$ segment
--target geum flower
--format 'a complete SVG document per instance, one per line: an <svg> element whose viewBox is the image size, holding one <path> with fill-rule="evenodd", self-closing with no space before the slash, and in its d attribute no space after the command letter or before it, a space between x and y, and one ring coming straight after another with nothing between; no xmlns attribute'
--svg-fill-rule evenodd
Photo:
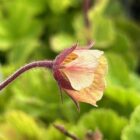
<svg viewBox="0 0 140 140"><path fill-rule="evenodd" d="M76 45L75 45L71 48L65 50L56 57L53 64L53 73L55 78L58 83L59 87L69 95L73 100L76 104L79 109L79 102L85 102L93 105L97 107L96 102L102 98L104 89L105 89L105 77L107 70L107 61L103 53L103 51L97 50L90 50L90 49L92 45L91 44L87 47L80 47Z"/></svg>
<svg viewBox="0 0 140 140"><path fill-rule="evenodd" d="M51 69L53 72L54 76L60 87L60 89L64 90L73 100L79 109L79 102L85 102L93 105L97 107L96 102L102 98L103 93L105 86L105 76L107 69L107 62L102 51L98 50L90 50L92 44L88 45L90 46L84 47L79 47L78 45L74 45L74 46L70 48L65 50L56 57L55 60L47 60L35 61L25 65L20 68L16 71L10 76L7 79L0 83L0 91L10 84L11 83L18 77L25 72L33 68L37 68L39 67Z"/></svg>

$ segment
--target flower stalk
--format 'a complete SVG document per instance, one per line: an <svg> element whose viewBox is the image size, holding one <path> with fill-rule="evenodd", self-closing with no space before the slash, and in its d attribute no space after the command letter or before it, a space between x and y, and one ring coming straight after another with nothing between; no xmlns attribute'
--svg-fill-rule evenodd
<svg viewBox="0 0 140 140"><path fill-rule="evenodd" d="M78 137L73 134L72 134L66 130L63 126L55 124L53 126L62 133L66 136L73 140L80 140Z"/></svg>
<svg viewBox="0 0 140 140"><path fill-rule="evenodd" d="M91 42L90 27L91 29L90 25L90 21L88 17L88 12L92 3L92 1L90 0L84 0L83 3L83 16L86 30L87 31L86 36L87 44L90 44Z"/></svg>
<svg viewBox="0 0 140 140"><path fill-rule="evenodd" d="M23 66L20 68L14 73L10 76L4 81L1 83L0 84L0 91L10 84L12 82L18 77L25 72L33 68L43 67L44 68L52 69L53 63L53 61L47 60L49 61L45 60L44 60L42 61L38 61L32 62L28 64L27 64L24 66Z"/></svg>

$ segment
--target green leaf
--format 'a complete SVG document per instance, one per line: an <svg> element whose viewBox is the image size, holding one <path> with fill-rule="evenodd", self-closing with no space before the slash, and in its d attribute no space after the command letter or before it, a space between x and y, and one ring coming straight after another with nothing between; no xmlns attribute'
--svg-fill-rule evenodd
<svg viewBox="0 0 140 140"><path fill-rule="evenodd" d="M47 130L46 133L46 139L49 140L65 140L66 138L66 136L58 130L52 125L50 125ZM52 123L58 125L65 127L66 129L67 131L69 127L70 129L70 124L67 123L61 120L57 120L54 122Z"/></svg>
<svg viewBox="0 0 140 140"><path fill-rule="evenodd" d="M129 76L131 76L131 87L138 91L140 91L140 78L137 74L133 73Z"/></svg>
<svg viewBox="0 0 140 140"><path fill-rule="evenodd" d="M115 38L115 29L114 24L112 19L108 18L103 14L108 4L109 0L100 0L102 1L97 2L99 1L95 2L97 3L89 12L89 19L91 23L90 22L92 32L91 33L94 40L95 38L96 46L98 47L105 48L112 44Z"/></svg>
<svg viewBox="0 0 140 140"><path fill-rule="evenodd" d="M41 129L37 124L33 118L29 116L25 113L21 111L12 111L7 113L6 114L6 120L8 123L20 136L25 137L28 139L40 140L42 136L43 133L42 133Z"/></svg>
<svg viewBox="0 0 140 140"><path fill-rule="evenodd" d="M41 69L35 69L37 70L32 70L27 72L22 75L17 79L9 86L7 88L8 91L4 90L2 95L7 97L3 98L1 97L0 104L2 108L4 105L8 106L6 110L19 109L29 113L36 117L43 118L46 122L50 122L55 120L57 118L61 117L67 120L71 121L75 121L78 117L77 111L75 106L74 104L68 96L67 99L64 95L64 102L62 105L60 98L60 93L59 88L56 82L53 78L50 72L46 71L44 71ZM10 74L6 74L6 71L11 71L8 73L12 73L13 70L6 67L5 74L8 75ZM64 111L68 108L70 109L66 112ZM9 96L10 101L7 99ZM10 96L11 94L12 98L11 100ZM50 113L47 112L52 112Z"/></svg>
<svg viewBox="0 0 140 140"><path fill-rule="evenodd" d="M104 94L114 101L120 104L124 107L125 107L125 111L131 111L130 110L132 111L135 107L139 105L140 101L140 96L137 90L134 89L129 87L130 88L126 88L119 86L115 85L117 86L107 86L106 90L106 94ZM126 109L128 108L128 110ZM129 109L128 107L129 106Z"/></svg>
<svg viewBox="0 0 140 140"><path fill-rule="evenodd" d="M107 47L112 44L115 38L115 32L113 22L111 20L101 16L94 16L92 19L92 24L93 22L91 29L92 27L92 36L95 40L97 48L98 47L102 47L100 48L104 47L103 48Z"/></svg>
<svg viewBox="0 0 140 140"><path fill-rule="evenodd" d="M11 48L13 48L16 46L20 46L24 44L32 44L30 43L34 41L32 40L38 40L37 38L40 34L43 26L41 26L42 22L37 18L33 17L35 16L41 12L39 7L41 6L42 7L41 9L43 10L44 2L42 1L42 3L37 5L37 1L35 0L32 4L31 0L26 0L23 2L19 0L14 0L9 2L6 0L7 1L3 1L3 5L2 5L5 10L5 12L3 12L3 18L1 19L0 28L0 50L2 50L6 51ZM6 12L7 16L4 15Z"/></svg>
<svg viewBox="0 0 140 140"><path fill-rule="evenodd" d="M112 53L108 53L107 55L109 67L108 76L108 84L113 85L111 84L115 84L123 86L129 86L130 84L130 78L128 66L126 64L124 60L120 54Z"/></svg>
<svg viewBox="0 0 140 140"><path fill-rule="evenodd" d="M78 136L79 138L84 139L85 136L88 131L91 130L94 132L97 129L99 129L103 135L104 139L112 140L118 140L120 137L121 132L124 127L127 123L127 119L124 118L117 115L114 111L106 109L95 109L97 110L93 110L85 115L81 117L81 118L77 124L72 128L70 132ZM111 126L111 124L113 126L113 130Z"/></svg>
<svg viewBox="0 0 140 140"><path fill-rule="evenodd" d="M123 54L127 52L128 52L132 45L132 44L128 37L124 34L120 32L118 32L117 31L115 40L111 47L111 51L112 50L115 52L123 53Z"/></svg>
<svg viewBox="0 0 140 140"><path fill-rule="evenodd" d="M79 40L77 41L81 43L79 44L85 45L86 43L86 38L88 34L87 33L86 29L85 28L84 21L82 15L78 14L77 16L76 14L72 23L72 25L75 31L75 35L77 40Z"/></svg>
<svg viewBox="0 0 140 140"><path fill-rule="evenodd" d="M66 48L71 47L75 42L74 43L74 38L68 34L66 33L61 33L57 34L53 36L52 37L50 41L52 49L56 52L59 52L65 49Z"/></svg>
<svg viewBox="0 0 140 140"><path fill-rule="evenodd" d="M116 20L115 23L118 28L120 31L125 33L129 38L131 40L135 43L138 44L140 43L139 40L140 31L140 27L132 21L128 20L129 19L120 18Z"/></svg>
<svg viewBox="0 0 140 140"><path fill-rule="evenodd" d="M129 124L125 127L122 133L122 140L139 140L140 136L140 106L138 106L132 114L130 120Z"/></svg>
<svg viewBox="0 0 140 140"><path fill-rule="evenodd" d="M96 0L95 2L95 6L94 4L93 8L90 9L89 13L89 17L94 17L92 16L98 15L98 16L103 14L106 9L109 2L109 0L99 0L101 1Z"/></svg>
<svg viewBox="0 0 140 140"><path fill-rule="evenodd" d="M27 43L27 42L25 43L15 44L14 48L12 49L9 55L9 59L8 57L10 63L15 64L16 61L16 64L20 64L18 65L24 64L29 57L38 46L38 44L35 40L31 40L33 41Z"/></svg>
<svg viewBox="0 0 140 140"><path fill-rule="evenodd" d="M109 1L104 12L104 14L112 18L117 18L122 16L126 16L125 15L122 3L118 2L120 1L115 1L109 0Z"/></svg>
<svg viewBox="0 0 140 140"><path fill-rule="evenodd" d="M65 0L61 1L55 0L50 0L52 1L48 1L48 4L51 10L56 14L63 13L71 6L74 6L72 5L76 2L73 0ZM59 4L59 9L58 7Z"/></svg>

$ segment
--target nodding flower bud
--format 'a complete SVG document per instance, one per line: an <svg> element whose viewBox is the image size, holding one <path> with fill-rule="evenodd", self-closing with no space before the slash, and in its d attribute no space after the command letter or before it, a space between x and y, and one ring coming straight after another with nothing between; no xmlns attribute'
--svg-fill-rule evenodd
<svg viewBox="0 0 140 140"><path fill-rule="evenodd" d="M107 72L108 64L107 66L107 61L104 55L103 51L97 50L90 50L92 44L86 47L79 47L77 44L72 47L65 50L58 55L55 59L53 65L53 74L61 89L67 93L73 100L76 104L78 107L78 102L85 102L93 105L97 107L96 102L102 98L104 89L105 89L105 76Z"/></svg>
<svg viewBox="0 0 140 140"><path fill-rule="evenodd" d="M86 47L79 47L77 44L63 51L56 57L54 61L42 60L44 61L36 61L28 64L24 66L19 69L13 74L0 84L0 90L4 89L4 88L12 82L19 76L26 71L30 69L38 67L42 67L50 69L53 71L54 78L55 78L60 88L61 89L67 93L73 100L76 104L78 108L79 106L78 102L85 102L93 105L97 107L96 102L102 98L104 89L105 89L105 77L107 70L107 61L103 53L103 51L97 50L89 50L92 46L92 44Z"/></svg>

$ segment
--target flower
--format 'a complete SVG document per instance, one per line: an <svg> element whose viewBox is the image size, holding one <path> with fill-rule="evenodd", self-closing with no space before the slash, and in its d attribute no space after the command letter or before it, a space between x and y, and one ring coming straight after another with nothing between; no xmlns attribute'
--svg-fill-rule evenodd
<svg viewBox="0 0 140 140"><path fill-rule="evenodd" d="M91 43L88 47L79 47L77 44L70 48L65 50L56 57L54 61L53 68L53 73L56 80L61 89L67 93L73 100L76 104L78 107L78 102L85 102L93 105L97 107L96 102L102 98L104 89L105 89L105 77L107 70L107 61L103 53L103 51L97 50L90 50L90 49L92 45Z"/></svg>

